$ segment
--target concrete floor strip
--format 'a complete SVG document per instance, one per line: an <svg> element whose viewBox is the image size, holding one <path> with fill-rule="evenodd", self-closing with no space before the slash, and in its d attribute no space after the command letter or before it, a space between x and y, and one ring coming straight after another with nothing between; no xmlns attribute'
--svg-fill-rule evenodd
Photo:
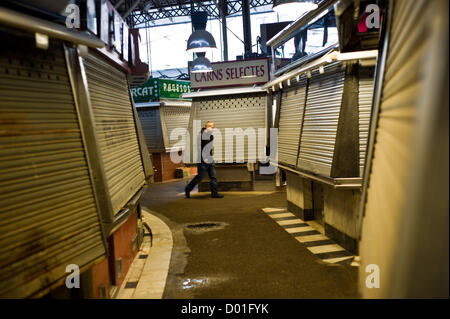
<svg viewBox="0 0 450 319"><path fill-rule="evenodd" d="M147 247L143 247L136 257L120 290L117 296L118 299L161 299L163 295L166 283L172 253L173 243L172 232L164 222L147 210L143 208L143 219L150 227L152 231L152 245L149 249L149 239Z"/></svg>
<svg viewBox="0 0 450 319"><path fill-rule="evenodd" d="M328 239L327 237L321 234L317 234L317 235L304 236L296 238L299 241L303 243L308 242L316 241L320 240L324 240Z"/></svg>
<svg viewBox="0 0 450 319"><path fill-rule="evenodd" d="M326 259L342 257L348 257L352 256L352 254L345 250L339 250L341 251L336 251L320 253L316 254L319 258L324 260Z"/></svg>
<svg viewBox="0 0 450 319"><path fill-rule="evenodd" d="M288 212L286 208L263 208L262 210L266 213L271 213L284 212Z"/></svg>
<svg viewBox="0 0 450 319"><path fill-rule="evenodd" d="M312 230L312 228L306 225L307 226L305 226L301 225L303 226L291 227L284 227L285 229L288 233L295 233L304 231L305 229L310 230Z"/></svg>
<svg viewBox="0 0 450 319"><path fill-rule="evenodd" d="M294 220L294 219L298 221L298 218L297 217L293 215L294 216L280 217L271 217L276 221L292 220Z"/></svg>
<svg viewBox="0 0 450 319"><path fill-rule="evenodd" d="M295 224L303 222L302 221L298 219L289 219L291 220L287 220L277 221L278 224L282 226L284 225L288 225Z"/></svg>
<svg viewBox="0 0 450 319"><path fill-rule="evenodd" d="M328 244L330 245L316 246L312 247L308 247L308 248L312 253L316 254L329 252L340 251L344 250L342 247L336 244Z"/></svg>
<svg viewBox="0 0 450 319"><path fill-rule="evenodd" d="M303 226L301 227L296 227L290 228L290 227L286 229L286 231L292 234L297 233L307 232L311 231L315 231L315 229L309 226ZM297 231L294 231L295 230Z"/></svg>
<svg viewBox="0 0 450 319"><path fill-rule="evenodd" d="M270 217L276 219L274 218L289 217L295 217L295 215L291 213L288 213L282 212L280 213L274 213L269 215Z"/></svg>

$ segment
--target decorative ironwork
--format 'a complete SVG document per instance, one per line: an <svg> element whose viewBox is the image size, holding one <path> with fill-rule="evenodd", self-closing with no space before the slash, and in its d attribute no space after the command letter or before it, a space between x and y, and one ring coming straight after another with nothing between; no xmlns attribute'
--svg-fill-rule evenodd
<svg viewBox="0 0 450 319"><path fill-rule="evenodd" d="M142 26L149 22L164 19L168 19L170 20L176 17L189 17L192 11L206 11L211 18L219 18L220 16L219 4L220 0L210 0L206 1L190 0L141 0L139 3L127 18L128 22L131 27L135 27ZM232 15L242 11L242 1L235 0L227 1L227 14ZM116 0L111 2L114 4L119 4L118 9L122 12L126 12L128 8L132 7L136 0L126 0L124 1ZM274 0L250 0L250 9L272 4Z"/></svg>

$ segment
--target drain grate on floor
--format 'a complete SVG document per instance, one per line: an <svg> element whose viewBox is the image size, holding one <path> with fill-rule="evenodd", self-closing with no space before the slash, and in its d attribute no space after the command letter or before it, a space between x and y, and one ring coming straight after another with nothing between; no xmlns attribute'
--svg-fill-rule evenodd
<svg viewBox="0 0 450 319"><path fill-rule="evenodd" d="M188 228L193 229L198 229L211 228L218 227L222 226L218 223L200 223L196 224L193 224L187 225Z"/></svg>
<svg viewBox="0 0 450 319"><path fill-rule="evenodd" d="M128 289L135 289L137 287L138 283L138 281L132 281L134 282L129 281L125 284L125 288Z"/></svg>
<svg viewBox="0 0 450 319"><path fill-rule="evenodd" d="M220 222L205 221L205 222L194 223L188 224L185 225L186 229L195 232L203 232L219 230L224 228L229 224Z"/></svg>

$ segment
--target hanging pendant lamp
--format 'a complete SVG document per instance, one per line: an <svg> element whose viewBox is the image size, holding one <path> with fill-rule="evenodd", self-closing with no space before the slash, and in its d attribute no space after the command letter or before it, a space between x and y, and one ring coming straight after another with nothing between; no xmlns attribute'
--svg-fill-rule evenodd
<svg viewBox="0 0 450 319"><path fill-rule="evenodd" d="M216 43L213 37L208 31L204 30L196 30L195 32L191 34L189 38L187 43L187 47L186 51L190 53L199 52L204 52L212 49L216 49L217 48Z"/></svg>
<svg viewBox="0 0 450 319"><path fill-rule="evenodd" d="M211 63L205 56L205 52L198 52L200 53L196 53L197 57L193 62L192 66L191 73L202 73L211 72L213 71Z"/></svg>

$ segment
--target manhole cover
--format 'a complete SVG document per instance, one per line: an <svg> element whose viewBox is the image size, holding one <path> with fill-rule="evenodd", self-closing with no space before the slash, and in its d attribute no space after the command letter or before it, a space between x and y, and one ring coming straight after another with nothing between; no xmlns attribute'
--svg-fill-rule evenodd
<svg viewBox="0 0 450 319"><path fill-rule="evenodd" d="M187 225L188 228L193 229L199 229L210 228L222 226L218 223L197 223L199 224L195 224Z"/></svg>

